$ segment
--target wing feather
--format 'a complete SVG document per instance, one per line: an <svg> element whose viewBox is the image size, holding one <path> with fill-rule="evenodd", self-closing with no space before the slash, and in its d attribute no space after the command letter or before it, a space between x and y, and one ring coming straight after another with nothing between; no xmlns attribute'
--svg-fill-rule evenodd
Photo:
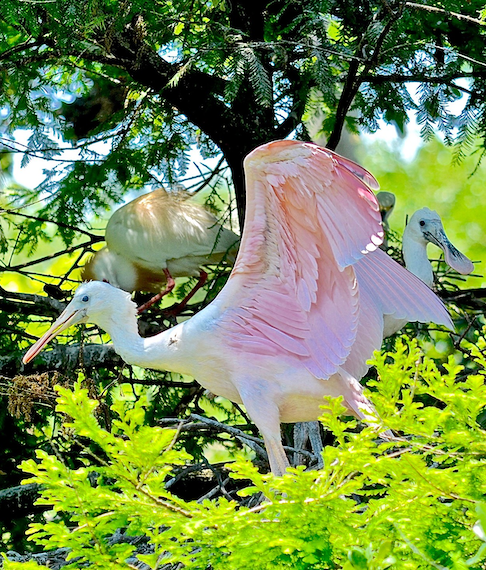
<svg viewBox="0 0 486 570"><path fill-rule="evenodd" d="M238 258L229 280L215 302L222 314L217 321L223 337L234 349L255 354L276 355L298 359L316 376L326 378L335 373L348 356L356 337L359 313L359 294L354 271L350 266L379 244L383 236L378 205L370 187L377 188L377 183L367 171L334 153L312 144L293 141L277 141L259 147L246 158L247 198L246 222ZM245 307L243 313L236 307Z"/></svg>
<svg viewBox="0 0 486 570"><path fill-rule="evenodd" d="M427 285L405 268L400 265L380 249L362 260L355 266L360 286L366 282L368 287L372 287L380 293L374 295L384 315L390 315L398 319L408 319L406 321L433 322L453 329L453 324L446 308L441 300Z"/></svg>
<svg viewBox="0 0 486 570"><path fill-rule="evenodd" d="M361 378L369 368L366 362L372 357L374 350L380 350L384 333L384 318L387 323L390 318L399 321L398 329L408 322L432 322L452 328L453 326L449 313L442 302L433 291L418 278L396 262L382 250L379 249L369 255L362 258L354 266L360 292L360 315L357 336L349 356L343 367L356 378Z"/></svg>

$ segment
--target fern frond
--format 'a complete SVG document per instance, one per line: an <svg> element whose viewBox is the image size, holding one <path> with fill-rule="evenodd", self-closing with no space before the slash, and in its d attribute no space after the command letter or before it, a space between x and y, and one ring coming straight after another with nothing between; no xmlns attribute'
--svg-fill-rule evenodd
<svg viewBox="0 0 486 570"><path fill-rule="evenodd" d="M245 45L238 48L242 57L249 75L250 82L255 94L257 102L263 106L270 107L273 99L273 91L272 84L269 73L263 65L252 47Z"/></svg>

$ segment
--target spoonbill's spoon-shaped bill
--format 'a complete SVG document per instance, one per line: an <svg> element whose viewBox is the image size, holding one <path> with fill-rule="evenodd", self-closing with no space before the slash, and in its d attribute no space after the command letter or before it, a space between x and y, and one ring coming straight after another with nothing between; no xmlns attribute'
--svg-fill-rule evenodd
<svg viewBox="0 0 486 570"><path fill-rule="evenodd" d="M73 303L74 299L59 316L48 330L35 344L33 344L25 354L22 362L27 363L30 361L41 352L45 345L49 343L52 339L65 330L76 324L88 322L88 318L85 307L81 304L77 303Z"/></svg>
<svg viewBox="0 0 486 570"><path fill-rule="evenodd" d="M143 367L173 371L193 376L209 391L244 405L263 436L273 473L282 474L289 465L281 443L280 422L315 421L322 412L320 408L324 396L341 396L349 412L359 418L371 419L373 409L357 379L374 351L380 348L383 336L383 314L390 314L401 318L450 324L448 313L432 291L378 248L383 236L378 202L370 189L379 187L371 174L352 162L314 144L294 141L276 141L257 148L246 157L247 203L246 222L239 253L229 280L214 301L190 319L151 338L141 338L138 333L135 306L126 293L105 283L91 282L81 285L68 306L53 326L25 355L24 362L28 362L58 333L74 322L93 322L110 334L116 350L126 361ZM378 273L381 280L379 289L372 287Z"/></svg>

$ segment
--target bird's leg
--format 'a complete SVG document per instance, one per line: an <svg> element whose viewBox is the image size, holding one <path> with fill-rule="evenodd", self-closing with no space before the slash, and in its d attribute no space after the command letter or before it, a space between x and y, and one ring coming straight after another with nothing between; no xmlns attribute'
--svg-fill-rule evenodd
<svg viewBox="0 0 486 570"><path fill-rule="evenodd" d="M279 437L277 438L263 435L264 440L269 459L270 467L273 474L277 476L282 476L290 465L290 464L283 448L279 430Z"/></svg>
<svg viewBox="0 0 486 570"><path fill-rule="evenodd" d="M251 418L255 423L263 437L269 460L271 470L273 474L279 476L283 475L290 464L285 453L282 443L280 428L280 414L277 406L272 399L272 395L267 393L266 386L258 380L246 379L238 387L240 395L248 413Z"/></svg>
<svg viewBox="0 0 486 570"><path fill-rule="evenodd" d="M304 460L304 457L300 450L304 449L306 443L308 439L309 435L308 433L307 422L299 422L294 425L293 436L294 434L294 447L297 450L294 454L293 462L295 466L303 464Z"/></svg>
<svg viewBox="0 0 486 570"><path fill-rule="evenodd" d="M322 451L324 446L322 441L320 423L316 421L314 422L307 422L308 426L308 435L312 451L317 460L316 469L321 469L324 467L324 463L322 455Z"/></svg>
<svg viewBox="0 0 486 570"><path fill-rule="evenodd" d="M186 296L181 302L174 307L174 312L171 311L171 314L176 315L183 309L184 309L188 302L195 294L207 281L208 275L204 270L200 270L200 275L198 281L194 287Z"/></svg>
<svg viewBox="0 0 486 570"><path fill-rule="evenodd" d="M175 286L175 282L168 269L164 267L163 271L166 277L167 281L166 288L154 296L145 303L139 307L138 306L137 313L139 314L144 311L158 301L164 296L173 290L174 286Z"/></svg>

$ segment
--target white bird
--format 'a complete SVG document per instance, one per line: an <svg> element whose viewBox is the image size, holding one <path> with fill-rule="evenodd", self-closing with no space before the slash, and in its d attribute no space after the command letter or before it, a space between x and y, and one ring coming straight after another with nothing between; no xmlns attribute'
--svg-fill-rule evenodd
<svg viewBox="0 0 486 570"><path fill-rule="evenodd" d="M105 232L106 247L95 253L88 261L82 270L82 279L105 281L128 292L139 291L158 293L138 310L143 310L172 290L175 284L174 277L187 277L200 276L199 283L184 300L181 305L186 303L208 276L200 267L219 263L224 259L231 263L235 260L239 239L235 233L219 224L217 218L202 206L189 200L181 198L180 193L170 194L161 188L150 193L138 197L115 211L109 220Z"/></svg>
<svg viewBox="0 0 486 570"><path fill-rule="evenodd" d="M390 192L386 191L381 191L375 194L379 204L382 221L383 228L385 232L383 243L380 247L386 251L388 248L388 244L387 235L389 231L389 225L388 220L395 206L396 198L394 194Z"/></svg>
<svg viewBox="0 0 486 570"><path fill-rule="evenodd" d="M386 230L388 224L388 220L395 206L396 202L396 198L394 194L390 192L386 191L379 191L376 195L379 204L380 212L382 219L382 223Z"/></svg>
<svg viewBox="0 0 486 570"><path fill-rule="evenodd" d="M470 274L474 269L473 263L463 254L454 247L447 237L440 217L436 212L425 207L413 213L405 228L402 240L402 251L406 267L432 289L434 282L434 277L431 263L427 255L427 244L433 243L444 251L445 261L449 266L461 274Z"/></svg>
<svg viewBox="0 0 486 570"><path fill-rule="evenodd" d="M430 242L443 249L446 263L461 274L468 274L473 271L474 265L468 258L453 246L446 236L441 219L436 212L425 207L413 213L405 228L402 239L402 252L406 268L415 275L429 287L432 288L434 284L434 277L432 265L427 255L427 247ZM397 332L409 322L405 319L397 319L390 315L384 315L384 338L388 337Z"/></svg>
<svg viewBox="0 0 486 570"><path fill-rule="evenodd" d="M97 324L111 336L115 349L126 361L143 367L173 371L195 377L205 388L234 402L243 404L263 436L272 471L281 475L289 464L281 442L280 422L315 421L322 412L320 406L325 396L341 396L349 412L359 418L371 419L373 408L364 395L358 380L374 350L380 348L383 336L383 314L411 320L432 321L450 326L450 318L443 304L427 286L377 248L383 235L377 201L370 189L379 186L370 173L351 161L313 144L294 141L276 141L257 148L245 158L247 189L246 222L238 258L227 283L213 302L191 318L151 338L141 338L138 333L135 306L128 294L106 283L92 282L82 284L67 307L51 327L25 354L23 360L26 364L55 336L73 324L87 321Z"/></svg>

